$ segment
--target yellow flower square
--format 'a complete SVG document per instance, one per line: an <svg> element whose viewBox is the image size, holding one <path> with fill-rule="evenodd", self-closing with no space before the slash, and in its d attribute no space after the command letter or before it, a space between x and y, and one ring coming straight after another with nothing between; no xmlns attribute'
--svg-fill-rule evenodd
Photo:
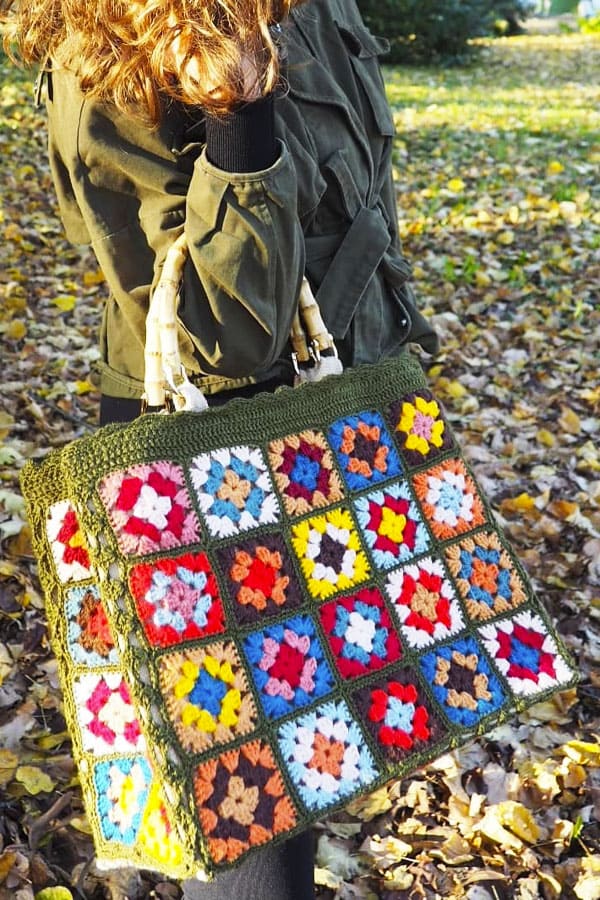
<svg viewBox="0 0 600 900"><path fill-rule="evenodd" d="M370 566L349 510L341 508L329 511L323 515L315 516L292 527L292 543L312 597L318 600L324 600L339 592L346 590L366 581L370 574Z"/></svg>

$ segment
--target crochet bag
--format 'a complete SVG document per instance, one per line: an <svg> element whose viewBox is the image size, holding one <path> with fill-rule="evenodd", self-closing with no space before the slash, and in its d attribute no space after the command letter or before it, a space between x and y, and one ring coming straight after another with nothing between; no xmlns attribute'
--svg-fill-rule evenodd
<svg viewBox="0 0 600 900"><path fill-rule="evenodd" d="M575 683L575 671L511 548L498 527L438 403L427 388L417 360L404 356L214 409L142 416L132 424L107 426L24 468L22 479L46 601L52 645L59 662L67 720L99 863L150 868L174 877L209 877L269 842L285 840L331 811L482 733L519 710ZM171 355L170 382L177 383L176 347L164 347L164 336L173 335L178 267L168 264L150 314L147 391L152 405L161 400L162 376L155 362ZM162 303L166 320L157 333L155 305ZM191 385L179 385L189 401Z"/></svg>

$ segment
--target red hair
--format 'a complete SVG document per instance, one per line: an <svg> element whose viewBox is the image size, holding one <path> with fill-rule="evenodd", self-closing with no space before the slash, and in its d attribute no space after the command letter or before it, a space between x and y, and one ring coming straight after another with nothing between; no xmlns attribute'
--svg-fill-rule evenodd
<svg viewBox="0 0 600 900"><path fill-rule="evenodd" d="M279 58L270 27L283 20L292 8L304 0L130 0L0 0L0 20L4 25L4 41L7 51L27 64L44 62L49 56L55 66L68 68L76 73L84 94L114 103L119 109L131 112L133 108L155 124L160 120L161 96L170 96L186 104L196 105L215 113L226 113L246 98L242 67L244 48L256 61L256 78L259 95L269 93L279 80ZM215 93L190 75L187 64L192 57L197 65L196 71L210 73L209 83L220 85ZM177 54L172 52L176 40Z"/></svg>

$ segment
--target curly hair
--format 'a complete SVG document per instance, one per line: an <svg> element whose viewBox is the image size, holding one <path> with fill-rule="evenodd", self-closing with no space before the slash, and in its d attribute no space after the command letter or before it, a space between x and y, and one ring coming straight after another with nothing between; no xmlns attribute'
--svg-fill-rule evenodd
<svg viewBox="0 0 600 900"><path fill-rule="evenodd" d="M214 114L225 114L245 100L243 54L250 52L256 67L256 82L259 96L269 93L277 84L280 73L279 56L270 27L284 20L291 9L305 0L92 0L0 0L0 22L3 26L5 48L12 58L29 65L51 59L53 66L68 68L77 74L82 91L89 96L114 103L120 110L136 113L155 125L160 120L163 97L171 97L187 105L199 106ZM219 91L211 90L193 75L198 72L209 74L208 84L219 84Z"/></svg>

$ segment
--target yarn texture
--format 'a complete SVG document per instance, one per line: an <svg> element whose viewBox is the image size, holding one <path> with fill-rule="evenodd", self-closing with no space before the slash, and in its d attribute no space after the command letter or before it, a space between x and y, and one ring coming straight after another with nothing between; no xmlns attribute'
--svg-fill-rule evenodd
<svg viewBox="0 0 600 900"><path fill-rule="evenodd" d="M201 412L146 415L130 424L109 426L25 466L22 480L46 602L52 646L59 663L67 719L98 859L103 866L132 865L183 878L195 875L208 878L270 842L284 840L353 799L415 769L578 680L573 665L483 495L437 400L426 387L419 363L407 354L381 363Z"/></svg>

